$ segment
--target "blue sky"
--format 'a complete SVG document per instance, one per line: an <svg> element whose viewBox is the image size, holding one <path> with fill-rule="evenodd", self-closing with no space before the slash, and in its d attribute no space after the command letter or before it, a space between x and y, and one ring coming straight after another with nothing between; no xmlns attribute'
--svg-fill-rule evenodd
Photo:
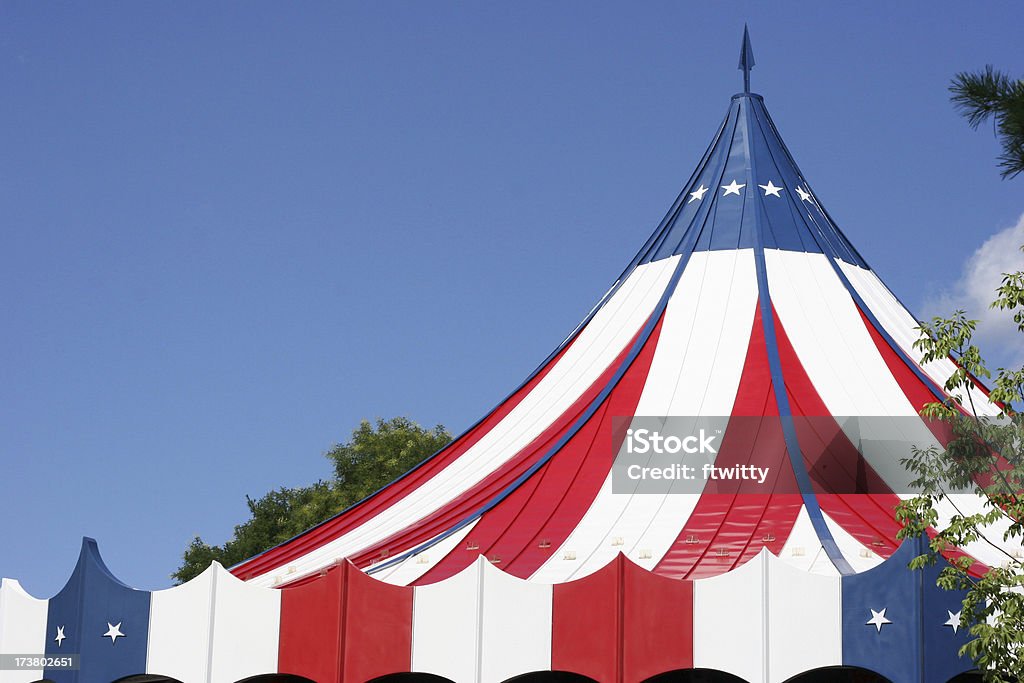
<svg viewBox="0 0 1024 683"><path fill-rule="evenodd" d="M70 574L82 535L95 536L114 574L141 588L164 588L193 534L219 544L246 515L245 497L329 476L325 453L365 417L402 415L457 431L469 425L524 377L585 314L653 229L700 157L743 79L736 68L743 23L749 22L757 65L751 78L817 195L882 278L915 311L965 299L987 240L1002 254L1024 210L1024 180L1000 181L992 129L970 130L947 102L951 75L993 63L1020 77L1024 68L1015 3L906 3L642 3L55 3L7 1L0 4L0 311L0 516L6 521L0 571L42 598L56 593Z"/></svg>

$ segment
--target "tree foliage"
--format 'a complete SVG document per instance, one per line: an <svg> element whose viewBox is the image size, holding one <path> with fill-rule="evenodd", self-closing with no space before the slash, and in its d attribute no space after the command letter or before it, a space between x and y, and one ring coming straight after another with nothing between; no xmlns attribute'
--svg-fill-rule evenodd
<svg viewBox="0 0 1024 683"><path fill-rule="evenodd" d="M973 636L961 652L972 657L988 681L1006 682L1024 680L1024 561L1019 553L1008 553L991 539L1019 544L1024 537L1024 416L1017 409L1024 401L1024 369L997 369L988 401L999 408L999 415L991 416L971 399L976 378L994 378L973 339L976 323L959 310L948 318L938 317L918 327L922 335L915 345L922 352L924 362L954 357L957 368L943 386L951 399L926 405L921 415L947 424L951 437L945 449L918 449L903 462L916 477L914 485L920 488L920 495L901 503L896 513L904 526L900 537L916 536L934 530L929 553L913 560L912 568L935 562L940 554L974 543L985 543L998 550L1004 561L982 573L970 571L975 560L966 556L950 558L950 566L940 574L940 587L967 590L961 618ZM1019 330L1024 335L1024 272L1005 274L991 307L1012 311ZM985 503L980 512L962 511L956 493L967 491L980 496ZM937 507L945 501L956 511L947 519L940 518Z"/></svg>
<svg viewBox="0 0 1024 683"><path fill-rule="evenodd" d="M229 567L281 543L322 522L373 493L410 469L451 441L451 435L440 424L429 430L402 416L388 420L378 419L374 425L364 419L347 442L336 445L325 454L334 465L334 477L328 481L319 481L309 486L273 490L256 499L246 496L250 516L248 520L236 526L232 537L222 545L211 545L197 535L184 551L182 564L171 576L180 584L202 573L214 560Z"/></svg>
<svg viewBox="0 0 1024 683"><path fill-rule="evenodd" d="M1024 80L1016 80L989 65L983 71L958 73L950 86L953 104L976 130L985 120L992 119L995 133L1003 149L998 161L1004 178L1011 178L1024 171Z"/></svg>
<svg viewBox="0 0 1024 683"><path fill-rule="evenodd" d="M451 437L442 425L438 425L428 431L405 417L397 417L388 421L378 420L375 426L364 420L353 433L350 441L337 445L326 454L334 466L334 480L337 488L343 495L342 504L346 507L368 496L387 483L403 474L451 441Z"/></svg>

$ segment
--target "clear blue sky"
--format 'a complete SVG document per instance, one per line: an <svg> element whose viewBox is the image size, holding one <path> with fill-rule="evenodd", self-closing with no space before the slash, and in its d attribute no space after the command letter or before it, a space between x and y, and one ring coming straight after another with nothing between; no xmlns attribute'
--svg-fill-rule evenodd
<svg viewBox="0 0 1024 683"><path fill-rule="evenodd" d="M946 88L953 73L992 64L1024 74L1018 3L641 3L154 3L4 2L0 5L0 515L4 525L0 570L43 598L59 590L72 568L82 534L95 536L114 574L141 588L164 588L193 534L219 544L246 515L245 496L329 476L325 452L365 417L404 415L460 431L512 388L585 314L654 227L698 160L742 81L736 67L743 24L749 22L757 64L751 79L821 200L883 278L913 309L959 276L967 257L991 235L1016 223L1024 209L1024 180L1000 181L991 129L974 132L951 109Z"/></svg>

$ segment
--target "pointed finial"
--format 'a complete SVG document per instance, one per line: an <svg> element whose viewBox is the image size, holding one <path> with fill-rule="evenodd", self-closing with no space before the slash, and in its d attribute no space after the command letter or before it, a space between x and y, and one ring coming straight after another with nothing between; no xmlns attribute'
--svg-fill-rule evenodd
<svg viewBox="0 0 1024 683"><path fill-rule="evenodd" d="M745 23L744 30L743 40L738 68L744 70L744 93L750 93L750 70L754 67L755 62L749 37L747 25Z"/></svg>

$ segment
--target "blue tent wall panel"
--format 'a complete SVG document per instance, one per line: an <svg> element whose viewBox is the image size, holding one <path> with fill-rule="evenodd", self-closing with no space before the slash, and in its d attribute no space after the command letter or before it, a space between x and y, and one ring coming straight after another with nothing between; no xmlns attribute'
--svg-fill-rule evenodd
<svg viewBox="0 0 1024 683"><path fill-rule="evenodd" d="M969 660L958 658L957 651L968 639L967 630L960 628L954 635L952 627L943 625L948 619L947 611L958 612L964 595L961 591L947 591L936 586L935 581L945 561L920 571L909 571L908 565L912 558L925 552L924 540L907 539L889 559L877 567L863 573L844 577L842 583L843 625L843 664L877 671L895 683L945 682L957 674L974 668Z"/></svg>
<svg viewBox="0 0 1024 683"><path fill-rule="evenodd" d="M892 557L877 567L866 572L845 577L842 582L843 628L843 664L850 666L857 666L876 671L895 683L908 683L922 680L922 649L919 637L920 612L919 593L920 574L907 570L907 564L916 555L914 542L905 541ZM873 617L873 611L878 614L879 626L868 623Z"/></svg>
<svg viewBox="0 0 1024 683"><path fill-rule="evenodd" d="M922 605L921 609L924 671L925 680L947 681L956 674L974 669L974 665L966 656L961 658L958 654L959 650L970 638L968 627L959 627L954 631L953 627L945 624L950 620L950 614L956 615L961 612L966 591L950 591L937 587L936 581L940 573L947 563L941 561L922 570Z"/></svg>
<svg viewBox="0 0 1024 683"><path fill-rule="evenodd" d="M108 683L125 676L144 673L146 669L150 606L150 592L131 589L113 576L101 558L95 540L85 537L76 567L63 589L49 601L46 635L46 654L53 655L76 653L80 655L81 669L77 671L61 670L45 670L46 678L58 683ZM117 625L123 636L113 638L103 635ZM64 637L60 642L56 639L59 626Z"/></svg>

